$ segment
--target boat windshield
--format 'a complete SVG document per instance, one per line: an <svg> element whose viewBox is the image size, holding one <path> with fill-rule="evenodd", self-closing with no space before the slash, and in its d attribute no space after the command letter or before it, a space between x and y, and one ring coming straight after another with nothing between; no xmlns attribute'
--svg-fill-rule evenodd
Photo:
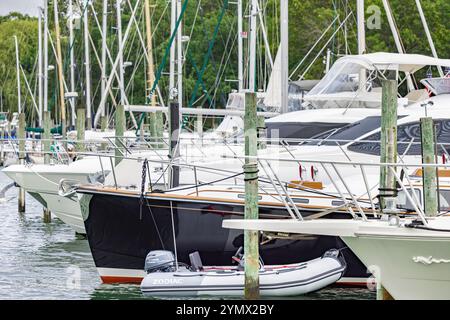
<svg viewBox="0 0 450 320"><path fill-rule="evenodd" d="M450 78L446 77L447 78L435 78L425 79L421 80L421 83L427 88L432 91L433 94L435 95L450 94Z"/></svg>
<svg viewBox="0 0 450 320"><path fill-rule="evenodd" d="M269 139L308 139L312 137L344 127L348 125L348 123L315 122L307 122L303 123L295 122L267 122L266 125L267 131L267 135ZM292 142L286 141L290 144L297 144L301 141Z"/></svg>
<svg viewBox="0 0 450 320"><path fill-rule="evenodd" d="M337 61L323 79L308 93L307 97L310 96L322 94L329 94L343 92L355 92L358 90L359 82L359 72L363 66L351 62L347 60L340 60L342 61Z"/></svg>
<svg viewBox="0 0 450 320"><path fill-rule="evenodd" d="M421 139L420 132L420 122L419 121L399 125L397 129L398 151L399 155L421 155L421 147L420 143ZM350 149L348 150L360 153L374 155L380 155L380 133L379 131L362 140L364 141L355 142L347 148ZM446 119L435 119L436 133L436 137L438 145L438 153L445 153L450 151L450 120Z"/></svg>
<svg viewBox="0 0 450 320"><path fill-rule="evenodd" d="M314 141L307 144L310 145L336 145L336 142L342 141L340 144L345 144L349 141L355 140L359 138L365 134L376 129L380 127L381 121L381 116L369 116L359 121L352 123L340 128L335 128L322 133L313 137Z"/></svg>

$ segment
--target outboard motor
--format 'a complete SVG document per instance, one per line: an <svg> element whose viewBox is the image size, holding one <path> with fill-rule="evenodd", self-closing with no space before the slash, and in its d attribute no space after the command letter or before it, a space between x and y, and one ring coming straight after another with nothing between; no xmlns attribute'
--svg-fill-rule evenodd
<svg viewBox="0 0 450 320"><path fill-rule="evenodd" d="M175 263L175 259L174 255L171 251L161 250L156 250L154 251L150 251L147 255L145 261L145 265L144 269L146 273L161 272L172 272L176 270Z"/></svg>

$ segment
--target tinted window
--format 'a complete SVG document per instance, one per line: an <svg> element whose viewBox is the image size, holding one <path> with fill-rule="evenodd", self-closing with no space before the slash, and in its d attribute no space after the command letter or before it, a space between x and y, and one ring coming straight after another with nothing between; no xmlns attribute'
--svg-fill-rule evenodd
<svg viewBox="0 0 450 320"><path fill-rule="evenodd" d="M315 122L299 123L294 122L290 123L282 122L276 123L272 122L266 124L268 138L293 139L306 139L311 138L324 132L328 132L337 128L345 127L346 123L323 123Z"/></svg>
<svg viewBox="0 0 450 320"><path fill-rule="evenodd" d="M398 153L401 155L405 154L410 155L421 155L421 147L420 143L421 139L420 134L420 122L414 122L398 126ZM364 142L357 142L349 146L348 149L355 152L376 155L380 155L380 144L379 142L381 138L380 132L378 132L364 139ZM446 120L435 120L437 141L439 143L450 143L450 120L444 119ZM450 152L450 146L445 146L446 150ZM442 149L440 146L437 152L442 153ZM415 143L410 144L411 140ZM369 141L375 141L373 142L367 142Z"/></svg>
<svg viewBox="0 0 450 320"><path fill-rule="evenodd" d="M319 143L322 145L335 145L337 142L328 140L340 140L345 141L350 140L354 140L369 132L374 130L380 127L381 117L377 116L371 116L362 120L337 129L330 130L314 137L316 139L324 140ZM312 145L317 144L320 142L317 141L309 143Z"/></svg>

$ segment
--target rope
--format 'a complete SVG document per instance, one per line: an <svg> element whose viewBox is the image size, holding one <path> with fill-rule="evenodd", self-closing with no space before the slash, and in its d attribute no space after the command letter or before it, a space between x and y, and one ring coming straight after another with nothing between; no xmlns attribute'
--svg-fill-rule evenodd
<svg viewBox="0 0 450 320"><path fill-rule="evenodd" d="M142 169L141 188L141 192L139 201L140 207L140 220L142 220L142 206L144 202L145 188L146 175L147 173L148 162L147 158L146 158L143 163Z"/></svg>

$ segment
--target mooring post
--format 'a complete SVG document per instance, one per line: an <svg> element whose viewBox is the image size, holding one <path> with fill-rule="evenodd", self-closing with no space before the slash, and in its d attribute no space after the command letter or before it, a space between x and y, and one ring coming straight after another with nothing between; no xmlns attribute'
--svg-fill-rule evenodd
<svg viewBox="0 0 450 320"><path fill-rule="evenodd" d="M50 142L51 134L51 112L47 111L43 111L43 129L41 145L42 145L42 150L44 153L44 164L49 164L50 162L50 150L51 140ZM51 212L48 208L44 207L43 210L43 219L44 223L50 223L51 221Z"/></svg>
<svg viewBox="0 0 450 320"><path fill-rule="evenodd" d="M25 150L26 128L25 114L20 112L19 117L18 137L19 141L19 163L22 165L26 164L25 163L25 159L26 155ZM25 211L25 190L21 187L19 187L18 204L18 209L19 213L24 213Z"/></svg>
<svg viewBox="0 0 450 320"><path fill-rule="evenodd" d="M125 131L126 127L125 120L125 113L124 106L122 105L117 105L116 107L115 120L115 143L116 147L115 152L115 165L118 165L122 159L122 155L123 156L125 151L123 147L122 143L125 143L122 138L123 138Z"/></svg>
<svg viewBox="0 0 450 320"><path fill-rule="evenodd" d="M382 80L382 104L381 125L380 158L380 163L397 163L397 109L398 105L397 98L397 81L393 80ZM379 196L380 208L382 212L387 208L387 202L394 199L396 196L396 182L395 177L388 167L380 167L380 183ZM377 287L377 300L392 300L393 298L385 288L381 284L382 273L380 271Z"/></svg>
<svg viewBox="0 0 450 320"><path fill-rule="evenodd" d="M107 117L105 116L101 116L100 118L100 122L101 132L105 132L107 128Z"/></svg>
<svg viewBox="0 0 450 320"><path fill-rule="evenodd" d="M265 120L264 116L258 116L257 119L257 130L258 146L258 150L262 150L267 148L266 138L267 137L266 130Z"/></svg>
<svg viewBox="0 0 450 320"><path fill-rule="evenodd" d="M244 134L245 140L245 163L243 167L245 176L245 219L258 219L258 164L256 159L250 159L249 157L257 157L257 122L256 93L246 93L245 102ZM250 299L254 300L259 298L259 231L253 231L245 230L244 235L245 272L245 299Z"/></svg>
<svg viewBox="0 0 450 320"><path fill-rule="evenodd" d="M174 188L179 186L180 171L180 167L176 165L172 165L177 163L180 155L179 133L180 129L180 117L179 106L178 102L171 102L169 106L169 125L170 123L169 131L170 153L170 158L172 161L172 164L170 172L170 187ZM174 161L173 159L178 159Z"/></svg>
<svg viewBox="0 0 450 320"><path fill-rule="evenodd" d="M141 143L144 142L145 138L144 140L145 132L145 117L139 129L139 140Z"/></svg>
<svg viewBox="0 0 450 320"><path fill-rule="evenodd" d="M0 154L0 166L3 165L4 159L4 151L5 139L5 135L6 127L2 127L1 130L1 137Z"/></svg>
<svg viewBox="0 0 450 320"><path fill-rule="evenodd" d="M149 122L149 130L151 142L152 147L156 149L162 149L164 146L162 142L163 132L164 128L163 119L163 113L160 111L156 111L158 112L154 112L150 113L148 118Z"/></svg>
<svg viewBox="0 0 450 320"><path fill-rule="evenodd" d="M84 152L85 150L85 142L84 144L85 136L85 127L86 125L85 120L85 116L86 112L84 108L81 108L77 110L77 117L76 121L77 131L77 144L76 151L79 152Z"/></svg>
<svg viewBox="0 0 450 320"><path fill-rule="evenodd" d="M437 179L437 169L433 167L422 167L424 203L424 212L426 216L437 216L439 211L438 206ZM435 147L435 133L434 122L431 117L420 118L421 130L422 160L422 163L427 164L436 164Z"/></svg>
<svg viewBox="0 0 450 320"><path fill-rule="evenodd" d="M51 115L50 111L45 111L43 115L43 126L44 124L43 133L43 139L42 143L43 145L44 159L44 163L49 165L50 161L50 147L51 143L50 139L51 135Z"/></svg>
<svg viewBox="0 0 450 320"><path fill-rule="evenodd" d="M382 106L381 129L380 163L397 163L397 82L394 80L383 80L382 85ZM396 183L395 177L387 167L381 167L380 172L380 206L382 210L386 208L386 197L395 197Z"/></svg>
<svg viewBox="0 0 450 320"><path fill-rule="evenodd" d="M197 117L195 124L195 130L196 130L199 137L201 141L201 142L203 146L203 116L202 114L198 114Z"/></svg>
<svg viewBox="0 0 450 320"><path fill-rule="evenodd" d="M164 117L163 112L159 111L155 113L156 117L155 119L156 123L156 132L157 136L158 146L159 149L163 149L164 147L163 137L164 127Z"/></svg>
<svg viewBox="0 0 450 320"><path fill-rule="evenodd" d="M105 116L101 116L100 119L100 126L101 132L105 132L107 130L108 124L108 118ZM103 150L105 150L107 147L107 143L101 143L100 149Z"/></svg>

